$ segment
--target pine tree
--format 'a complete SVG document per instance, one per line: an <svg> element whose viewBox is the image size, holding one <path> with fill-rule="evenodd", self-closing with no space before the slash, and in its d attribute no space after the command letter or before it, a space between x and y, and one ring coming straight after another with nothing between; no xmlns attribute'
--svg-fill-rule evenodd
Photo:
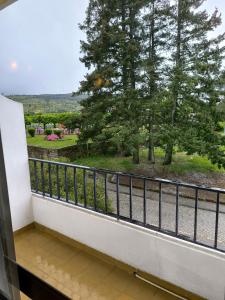
<svg viewBox="0 0 225 300"><path fill-rule="evenodd" d="M143 20L143 64L144 68L143 81L143 87L146 99L147 125L149 132L149 137L148 144L149 148L148 153L148 160L154 163L155 160L154 155L154 144L155 136L154 130L157 125L158 128L161 117L159 112L161 105L162 92L165 88L166 84L165 75L165 71L167 66L166 61L166 54L170 48L169 39L170 41L170 28L169 24L170 20L169 17L171 8L170 1L164 0L151 0L146 2Z"/></svg>
<svg viewBox="0 0 225 300"><path fill-rule="evenodd" d="M216 70L219 78L221 70L220 65L224 49L221 47L221 43L224 39L223 35L210 41L209 32L213 31L222 22L217 10L210 17L206 11L201 11L200 9L204 1L200 0L177 0L174 10L173 20L176 30L173 38L174 48L172 55L174 62L174 66L171 73L170 84L170 116L168 121L166 154L165 155L164 164L170 164L172 160L173 148L176 143L183 136L184 132L187 128L187 124L194 126L193 115L201 114L201 107L208 101L208 97L215 100L213 94L216 90L211 89L211 91L204 89L200 81L202 70L208 65L207 69L208 75L204 74L202 79L208 81L204 87L208 86L210 80L211 87L217 85L217 79L213 74ZM208 54L215 51L213 44L217 44L217 56ZM209 66L210 63L214 66L214 71ZM197 93L198 89L201 93ZM216 61L220 63L218 65Z"/></svg>
<svg viewBox="0 0 225 300"><path fill-rule="evenodd" d="M89 68L95 69L89 73L81 84L80 92L88 92L90 95L87 100L83 101L85 119L87 120L84 128L89 129L84 131L83 138L87 139L101 132L106 126L107 128L118 127L118 133L125 132L120 130L120 126L129 128L132 137L134 142L131 146L134 162L139 163L139 122L137 122L141 107L140 103L140 99L137 87L139 76L140 52L140 27L139 20L140 10L142 6L142 0L130 1L132 0L118 0L113 2L108 0L91 0L88 7L86 19L81 28L87 34L87 42L82 42L81 50L84 55L81 60Z"/></svg>

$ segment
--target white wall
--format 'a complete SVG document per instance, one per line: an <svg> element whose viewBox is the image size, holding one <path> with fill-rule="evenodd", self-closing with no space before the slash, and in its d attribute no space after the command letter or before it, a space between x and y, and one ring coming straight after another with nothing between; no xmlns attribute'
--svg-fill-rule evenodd
<svg viewBox="0 0 225 300"><path fill-rule="evenodd" d="M225 282L225 255L211 250L146 229L138 227L134 225L128 225L108 217L103 216L57 201L33 195L33 200L34 220L38 223L87 245L138 269L149 273L203 297L208 299L217 300L224 300Z"/></svg>
<svg viewBox="0 0 225 300"><path fill-rule="evenodd" d="M31 195L28 160L28 155L27 150L23 108L22 104L15 102L0 95L0 126L2 138L5 163L9 195L13 227L14 231L19 229L33 222L33 217Z"/></svg>

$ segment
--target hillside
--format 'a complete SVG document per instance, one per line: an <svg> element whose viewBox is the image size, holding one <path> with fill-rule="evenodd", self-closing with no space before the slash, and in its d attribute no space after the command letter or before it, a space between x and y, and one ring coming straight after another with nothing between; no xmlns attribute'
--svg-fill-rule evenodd
<svg viewBox="0 0 225 300"><path fill-rule="evenodd" d="M72 94L45 94L41 95L14 95L6 96L9 98L15 101L17 101L24 104L24 109L25 113L52 113L67 112L71 112L80 110L81 107L79 102L86 97L84 96L72 96Z"/></svg>

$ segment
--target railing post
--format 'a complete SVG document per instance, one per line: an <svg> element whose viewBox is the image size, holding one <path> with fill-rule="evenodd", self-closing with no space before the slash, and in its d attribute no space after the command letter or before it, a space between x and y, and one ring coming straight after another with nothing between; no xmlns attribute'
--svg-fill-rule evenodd
<svg viewBox="0 0 225 300"><path fill-rule="evenodd" d="M108 210L108 199L107 184L107 173L105 173L104 176L104 180L105 194L105 211L107 214Z"/></svg>
<svg viewBox="0 0 225 300"><path fill-rule="evenodd" d="M196 242L197 238L197 223L198 219L197 221L198 217L198 188L196 188L195 191L195 207L194 222L194 242Z"/></svg>
<svg viewBox="0 0 225 300"><path fill-rule="evenodd" d="M49 183L49 194L51 198L52 196L52 184L51 169L51 165L52 164L48 163L48 169Z"/></svg>
<svg viewBox="0 0 225 300"><path fill-rule="evenodd" d="M133 185L132 176L129 176L129 208L130 220L131 222L133 217L132 204L133 188Z"/></svg>
<svg viewBox="0 0 225 300"><path fill-rule="evenodd" d="M78 200L77 185L77 178L76 169L74 166L73 171L73 176L74 182L73 180L74 186L74 196L75 204L77 205L78 204Z"/></svg>
<svg viewBox="0 0 225 300"><path fill-rule="evenodd" d="M41 175L42 189L42 195L45 196L45 183L44 168L44 164L42 160L41 163Z"/></svg>
<svg viewBox="0 0 225 300"><path fill-rule="evenodd" d="M117 219L121 218L120 217L120 204L119 199L120 201L119 196L119 176L120 175L116 174L116 194L117 208Z"/></svg>
<svg viewBox="0 0 225 300"><path fill-rule="evenodd" d="M178 235L178 231L179 217L179 186L177 183L176 188L176 215L175 228L175 232L176 236Z"/></svg>
<svg viewBox="0 0 225 300"><path fill-rule="evenodd" d="M219 218L219 214L220 198L220 194L221 193L217 192L216 208L216 213L215 228L215 233L214 244L214 248L216 249L218 245L218 232Z"/></svg>
<svg viewBox="0 0 225 300"><path fill-rule="evenodd" d="M96 191L96 172L95 169L93 173L94 185L94 209L96 212L97 208L97 204Z"/></svg>
<svg viewBox="0 0 225 300"><path fill-rule="evenodd" d="M64 178L65 188L66 198L66 202L68 202L68 185L67 170L67 166L65 166L64 169Z"/></svg>
<svg viewBox="0 0 225 300"><path fill-rule="evenodd" d="M83 191L84 201L84 205L85 209L87 206L87 202L86 187L86 171L87 170L83 169Z"/></svg>
<svg viewBox="0 0 225 300"><path fill-rule="evenodd" d="M161 230L162 222L161 223L162 209L162 184L163 183L159 182L159 226L158 224L159 230Z"/></svg>
<svg viewBox="0 0 225 300"><path fill-rule="evenodd" d="M143 223L145 227L146 225L146 179L144 179L143 182Z"/></svg>

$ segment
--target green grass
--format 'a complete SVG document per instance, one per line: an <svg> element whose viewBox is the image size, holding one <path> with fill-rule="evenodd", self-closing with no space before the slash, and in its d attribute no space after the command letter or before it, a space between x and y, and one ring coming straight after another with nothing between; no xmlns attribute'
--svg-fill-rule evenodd
<svg viewBox="0 0 225 300"><path fill-rule="evenodd" d="M44 135L37 135L34 137L27 137L27 144L32 146L43 147L41 148L57 149L69 146L75 145L77 141L77 136L75 135L65 135L63 140L52 141L48 141L46 140Z"/></svg>
<svg viewBox="0 0 225 300"><path fill-rule="evenodd" d="M203 157L196 154L192 155L187 155L186 153L182 152L177 152L175 155L174 153L173 162L171 165L162 167L167 171L173 173L180 174L180 175L193 172L198 173L204 173L217 172L224 173L225 171L224 169L220 169L215 165L212 164L210 160L206 157ZM156 157L161 160L162 160L163 155L163 151L157 150L156 153Z"/></svg>
<svg viewBox="0 0 225 300"><path fill-rule="evenodd" d="M95 155L97 156L91 156L83 158L80 158L73 162L76 164L99 168L114 170L119 171L131 171L134 167L134 165L131 158L129 157L125 157L105 156L99 156Z"/></svg>
<svg viewBox="0 0 225 300"><path fill-rule="evenodd" d="M99 168L101 168L119 171L127 172L131 172L135 173L135 171L142 169L154 168L157 171L164 173L171 173L175 174L180 175L191 173L210 173L214 172L218 173L225 173L225 169L220 169L215 165L210 162L207 157L202 157L196 154L192 155L188 155L183 152L178 152L174 154L173 161L172 165L166 166L162 165L164 155L164 151L159 148L155 150L156 158L156 162L153 167L147 160L147 149L142 149L140 155L141 160L139 165L135 165L132 161L132 157L126 157L104 156L92 156L84 158L77 159L74 163L76 164Z"/></svg>

